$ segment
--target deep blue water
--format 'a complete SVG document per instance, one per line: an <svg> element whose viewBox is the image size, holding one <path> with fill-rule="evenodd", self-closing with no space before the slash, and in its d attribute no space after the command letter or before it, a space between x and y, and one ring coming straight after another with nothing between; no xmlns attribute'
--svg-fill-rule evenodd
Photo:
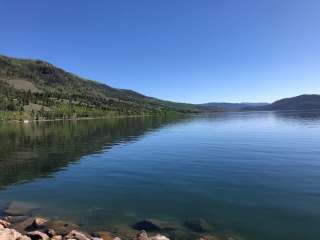
<svg viewBox="0 0 320 240"><path fill-rule="evenodd" d="M97 230L103 228L109 229L119 225L129 225L145 218L155 218L181 224L188 218L204 218L219 231L230 231L247 239L271 240L318 239L320 230L320 113L296 112L243 112L200 115L176 119L141 118L31 124L0 124L0 199L3 205L11 201L21 201L33 203L40 207L38 213L46 216L71 219L89 229Z"/></svg>

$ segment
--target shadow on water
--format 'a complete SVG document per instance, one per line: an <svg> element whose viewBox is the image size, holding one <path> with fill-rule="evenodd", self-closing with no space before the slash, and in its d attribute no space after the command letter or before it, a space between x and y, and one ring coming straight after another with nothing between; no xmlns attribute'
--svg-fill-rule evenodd
<svg viewBox="0 0 320 240"><path fill-rule="evenodd" d="M32 123L28 124L14 123L4 123L0 124L0 188L5 188L11 185L33 180L33 179L43 177L49 177L53 173L61 170L69 164L78 162L82 156L100 152L120 143L132 142L144 136L148 132L153 131L177 120L176 118L164 118L142 117L140 118L131 118L109 119L92 120L45 122Z"/></svg>

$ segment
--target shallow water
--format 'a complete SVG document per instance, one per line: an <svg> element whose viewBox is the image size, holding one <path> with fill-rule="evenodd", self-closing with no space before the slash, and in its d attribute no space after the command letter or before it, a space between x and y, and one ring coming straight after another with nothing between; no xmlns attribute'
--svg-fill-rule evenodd
<svg viewBox="0 0 320 240"><path fill-rule="evenodd" d="M317 239L320 233L320 113L296 112L246 112L242 113L225 113L201 115L177 119L137 118L101 120L85 120L73 122L53 122L33 124L0 123L0 204L4 205L11 201L21 201L35 203L39 208L37 214L53 217L71 219L89 230L110 229L120 225L130 225L145 218L155 218L181 224L188 218L204 218L215 227L217 232L231 231L247 239L271 240Z"/></svg>

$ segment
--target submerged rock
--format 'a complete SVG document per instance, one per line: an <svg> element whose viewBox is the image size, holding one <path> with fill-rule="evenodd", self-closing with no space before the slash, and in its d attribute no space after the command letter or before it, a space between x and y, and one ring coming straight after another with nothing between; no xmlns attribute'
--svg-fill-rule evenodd
<svg viewBox="0 0 320 240"><path fill-rule="evenodd" d="M138 231L134 229L127 225L115 225L111 230L112 232L117 233L117 236L124 239L134 239L136 236L138 232Z"/></svg>
<svg viewBox="0 0 320 240"><path fill-rule="evenodd" d="M68 221L54 220L49 220L43 225L48 229L53 229L56 233L58 235L62 235L62 236L66 235L72 231L73 230L78 230L79 228L79 226L73 223Z"/></svg>
<svg viewBox="0 0 320 240"><path fill-rule="evenodd" d="M24 221L25 220L30 217L27 216L7 216L2 219L4 220L11 223L12 224L13 224Z"/></svg>
<svg viewBox="0 0 320 240"><path fill-rule="evenodd" d="M235 234L228 233L230 234L226 234L224 239L227 240L242 240L244 239L240 236Z"/></svg>
<svg viewBox="0 0 320 240"><path fill-rule="evenodd" d="M5 214L11 216L24 216L28 215L33 211L37 209L35 206L29 203L17 201L12 201L4 211Z"/></svg>
<svg viewBox="0 0 320 240"><path fill-rule="evenodd" d="M25 218L22 218L25 220L14 222L16 223L12 223L12 227L22 233L23 233L35 230L32 226L33 223L35 218L33 217L29 217Z"/></svg>
<svg viewBox="0 0 320 240"><path fill-rule="evenodd" d="M198 239L201 240L220 240L222 239L216 236L210 235L205 235L207 236L203 236Z"/></svg>
<svg viewBox="0 0 320 240"><path fill-rule="evenodd" d="M196 231L194 232L201 233L210 232L212 230L212 226L206 222L206 220L205 220L201 218L197 219L190 219L185 221L184 224L185 226L191 230Z"/></svg>
<svg viewBox="0 0 320 240"><path fill-rule="evenodd" d="M132 227L137 230L144 230L152 232L161 231L171 231L175 229L176 228L173 224L155 219L145 219L145 220L135 223Z"/></svg>

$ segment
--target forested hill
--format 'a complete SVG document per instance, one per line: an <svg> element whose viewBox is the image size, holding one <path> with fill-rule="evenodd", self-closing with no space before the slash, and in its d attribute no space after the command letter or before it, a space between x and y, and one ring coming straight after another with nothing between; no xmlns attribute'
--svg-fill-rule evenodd
<svg viewBox="0 0 320 240"><path fill-rule="evenodd" d="M189 112L198 111L196 106L189 104L171 102L145 96L132 90L117 89L101 83L85 79L56 67L49 63L43 61L12 58L0 55L0 103L1 119L33 118L40 119L66 118L89 117L123 115L136 115L169 112L167 111Z"/></svg>
<svg viewBox="0 0 320 240"><path fill-rule="evenodd" d="M302 95L290 98L285 98L274 102L274 103L264 106L247 108L247 110L269 110L273 111L282 110L320 110L320 95L316 95L314 94L312 95Z"/></svg>

